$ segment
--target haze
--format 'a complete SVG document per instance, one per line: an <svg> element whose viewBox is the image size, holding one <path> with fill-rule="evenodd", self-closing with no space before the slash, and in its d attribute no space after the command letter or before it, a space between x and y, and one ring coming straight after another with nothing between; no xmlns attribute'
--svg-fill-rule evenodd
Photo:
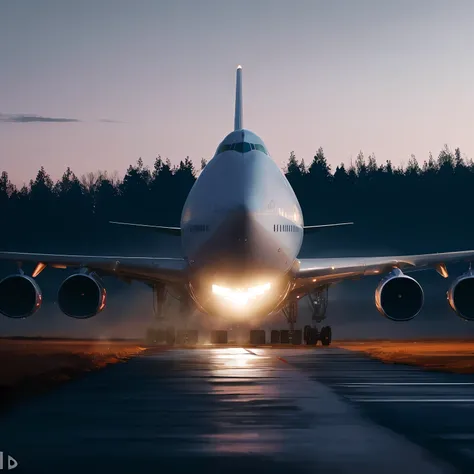
<svg viewBox="0 0 474 474"><path fill-rule="evenodd" d="M433 0L386 2L376 1L255 0L149 1L90 1L72 2L31 0L0 3L0 62L2 69L0 93L0 169L6 169L15 184L30 180L43 164L54 179L60 176L68 165L78 174L99 169L122 172L140 157L149 165L158 154L176 163L188 155L198 164L201 158L211 158L219 141L233 128L235 67L243 65L244 103L244 125L263 137L274 159L283 167L291 150L308 163L320 145L334 168L340 162L348 163L360 150L375 154L379 162L406 163L413 153L422 164L431 150L435 156L445 143L474 158L474 94L472 86L474 47L474 3L469 0L452 2Z"/></svg>

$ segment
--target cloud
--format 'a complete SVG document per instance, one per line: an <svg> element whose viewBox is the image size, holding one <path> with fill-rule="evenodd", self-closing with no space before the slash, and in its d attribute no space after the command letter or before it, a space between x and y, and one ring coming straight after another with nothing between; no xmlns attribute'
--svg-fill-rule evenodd
<svg viewBox="0 0 474 474"><path fill-rule="evenodd" d="M4 114L0 113L0 122L19 123L32 123L36 122L51 123L61 123L76 122L80 122L80 119L68 118L48 117L30 114Z"/></svg>
<svg viewBox="0 0 474 474"><path fill-rule="evenodd" d="M124 123L122 122L117 120L107 119L100 119L99 122L106 123Z"/></svg>

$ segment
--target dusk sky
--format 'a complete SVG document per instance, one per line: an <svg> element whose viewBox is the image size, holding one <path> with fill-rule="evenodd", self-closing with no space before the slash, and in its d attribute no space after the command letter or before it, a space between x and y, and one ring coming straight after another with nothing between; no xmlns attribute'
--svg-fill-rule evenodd
<svg viewBox="0 0 474 474"><path fill-rule="evenodd" d="M276 162L283 166L292 150L309 164L317 148L322 145L331 164L348 163L361 151L375 154L379 162L406 163L413 152L421 164L432 150L435 157L445 143L474 159L474 1L411 0L407 1L359 0L242 0L158 1L86 0L76 1L5 0L0 3L0 168L8 171L13 182L19 184L32 178L42 164L56 180L69 165L77 175L100 169L122 173L140 157L150 166L158 154L175 163L189 155L198 166L201 157L211 158L220 140L232 130L236 65L243 65L244 125L262 137Z"/></svg>

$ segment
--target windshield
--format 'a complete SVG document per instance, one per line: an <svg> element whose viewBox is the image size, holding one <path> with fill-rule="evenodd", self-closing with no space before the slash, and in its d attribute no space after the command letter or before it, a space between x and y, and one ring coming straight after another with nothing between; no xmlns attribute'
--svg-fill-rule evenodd
<svg viewBox="0 0 474 474"><path fill-rule="evenodd" d="M254 144L246 142L237 142L239 143L227 144L221 144L216 151L216 155L217 155L226 151L230 151L231 150L235 151L239 153L246 153L252 150L257 150L262 152L268 155L269 153L263 145L259 144Z"/></svg>

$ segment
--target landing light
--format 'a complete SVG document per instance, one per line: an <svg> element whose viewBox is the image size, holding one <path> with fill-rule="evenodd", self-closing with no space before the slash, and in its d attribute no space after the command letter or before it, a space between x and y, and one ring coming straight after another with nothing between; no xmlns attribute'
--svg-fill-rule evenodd
<svg viewBox="0 0 474 474"><path fill-rule="evenodd" d="M235 290L223 287L213 284L212 287L212 293L218 296L221 296L222 298L231 302L235 305L241 307L245 306L251 299L255 299L255 297L262 295L266 292L271 288L270 282L265 284L245 289L237 289Z"/></svg>

